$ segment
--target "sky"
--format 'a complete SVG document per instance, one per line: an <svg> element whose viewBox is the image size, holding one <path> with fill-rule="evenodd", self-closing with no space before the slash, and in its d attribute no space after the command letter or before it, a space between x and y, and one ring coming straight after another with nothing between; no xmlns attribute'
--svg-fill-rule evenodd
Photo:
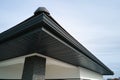
<svg viewBox="0 0 120 80"><path fill-rule="evenodd" d="M113 71L114 71L115 75L113 76L108 76L111 77L120 77L120 59L119 61L120 55L120 0L0 0L0 33L12 27L28 18L33 15L35 10L39 7L46 7L49 11L52 17L67 31L77 40L91 52L100 60Z"/></svg>

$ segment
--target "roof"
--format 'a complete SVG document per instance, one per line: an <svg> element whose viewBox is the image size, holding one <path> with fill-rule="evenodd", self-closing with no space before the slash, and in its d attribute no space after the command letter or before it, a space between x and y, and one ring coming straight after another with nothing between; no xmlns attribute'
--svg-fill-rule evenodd
<svg viewBox="0 0 120 80"><path fill-rule="evenodd" d="M40 8L37 12L37 15L34 15L26 20L8 30L0 34L0 61L25 55L35 53L37 53L54 58L65 62L76 66L80 66L90 70L94 71L103 75L113 75L114 73L106 66L99 60L90 52L82 45L75 39L66 31L47 13L43 10L42 12L38 12L40 11Z"/></svg>

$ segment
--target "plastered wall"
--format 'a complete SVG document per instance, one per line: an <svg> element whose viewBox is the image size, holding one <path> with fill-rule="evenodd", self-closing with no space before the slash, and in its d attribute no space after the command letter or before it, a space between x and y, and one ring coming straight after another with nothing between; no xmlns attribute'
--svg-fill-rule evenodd
<svg viewBox="0 0 120 80"><path fill-rule="evenodd" d="M47 58L46 67L46 71L45 78L48 79L57 79L72 78L79 78L83 79L98 80L103 80L103 76L102 75L97 73L81 67L76 67L74 66L60 61L50 58L47 57L46 60ZM23 70L24 62L25 57L21 57L20 59L20 57L12 60L8 60L5 62L0 62L0 79L20 79L22 78L22 74Z"/></svg>

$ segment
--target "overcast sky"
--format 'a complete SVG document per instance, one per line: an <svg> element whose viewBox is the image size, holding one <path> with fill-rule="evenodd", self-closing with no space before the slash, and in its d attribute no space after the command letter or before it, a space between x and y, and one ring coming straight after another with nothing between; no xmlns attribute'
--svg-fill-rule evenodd
<svg viewBox="0 0 120 80"><path fill-rule="evenodd" d="M116 77L120 76L120 0L0 0L0 32L2 32L8 29L21 22L29 17L33 15L34 11L39 7L43 6L47 8L51 14L52 17L66 30L76 39L82 44L90 51L99 59L112 70L114 71L115 75L111 77Z"/></svg>

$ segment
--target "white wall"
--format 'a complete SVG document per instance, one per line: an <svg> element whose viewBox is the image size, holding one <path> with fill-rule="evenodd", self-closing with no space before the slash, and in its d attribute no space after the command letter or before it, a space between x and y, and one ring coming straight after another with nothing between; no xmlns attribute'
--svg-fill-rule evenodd
<svg viewBox="0 0 120 80"><path fill-rule="evenodd" d="M0 67L0 79L21 79L23 68L23 64L15 64L13 65L12 65Z"/></svg>
<svg viewBox="0 0 120 80"><path fill-rule="evenodd" d="M47 65L46 67L46 71L45 78L48 79L56 79L71 78L79 78L80 77L79 73L80 75L79 70L79 69L75 67L66 67L55 65ZM16 64L12 65L4 66L0 67L0 79L21 79L23 70L23 64Z"/></svg>
<svg viewBox="0 0 120 80"><path fill-rule="evenodd" d="M84 79L97 80L103 80L103 75L100 74L89 70L84 68L80 67L80 76L83 80Z"/></svg>
<svg viewBox="0 0 120 80"><path fill-rule="evenodd" d="M43 56L42 57L46 58L46 73L45 75L46 79L54 79L69 78L78 78L80 77L79 68L78 68L74 66L63 62L49 57ZM4 61L0 62L0 79L21 79L22 77L23 68L24 64L25 57L28 57L26 56L22 56L24 57L20 57Z"/></svg>
<svg viewBox="0 0 120 80"><path fill-rule="evenodd" d="M72 78L80 78L80 75L79 68L73 67L75 68L65 67L53 65L47 65L46 70L46 79L59 79Z"/></svg>
<svg viewBox="0 0 120 80"><path fill-rule="evenodd" d="M43 56L41 57L43 57L47 59L46 66L46 71L45 78L48 79L55 79L70 78L80 78L84 79L97 80L103 80L103 76L97 73L81 67L76 67L72 65L65 63L49 57ZM26 56L22 56L24 57L21 57L13 59L8 60L1 62L0 63L0 79L21 79L23 70L24 62L24 60ZM40 56L42 55L38 55Z"/></svg>

